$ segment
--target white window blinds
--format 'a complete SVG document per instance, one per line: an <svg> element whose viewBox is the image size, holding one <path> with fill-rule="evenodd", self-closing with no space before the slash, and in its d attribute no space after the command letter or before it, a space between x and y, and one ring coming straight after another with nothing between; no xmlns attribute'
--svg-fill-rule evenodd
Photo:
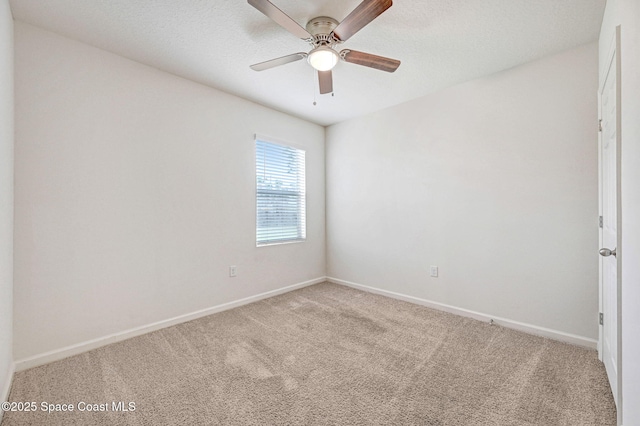
<svg viewBox="0 0 640 426"><path fill-rule="evenodd" d="M256 228L256 240L258 246L271 244L306 240L305 151L291 147L264 141L256 137L256 209L257 213Z"/></svg>

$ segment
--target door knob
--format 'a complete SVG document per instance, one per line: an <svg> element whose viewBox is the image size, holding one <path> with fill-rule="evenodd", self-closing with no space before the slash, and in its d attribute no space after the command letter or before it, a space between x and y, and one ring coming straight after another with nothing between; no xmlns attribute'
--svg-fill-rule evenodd
<svg viewBox="0 0 640 426"><path fill-rule="evenodd" d="M599 250L599 254L604 257L607 257L613 255L615 258L616 256L616 249L611 250L607 248L603 248Z"/></svg>

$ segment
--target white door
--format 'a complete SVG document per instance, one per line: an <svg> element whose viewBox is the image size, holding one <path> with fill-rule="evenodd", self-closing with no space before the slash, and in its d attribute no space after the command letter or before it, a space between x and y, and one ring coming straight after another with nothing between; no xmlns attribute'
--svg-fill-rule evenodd
<svg viewBox="0 0 640 426"><path fill-rule="evenodd" d="M601 338L601 358L605 366L615 401L620 412L619 396L620 382L620 312L618 276L619 256L618 249L619 213L619 166L618 162L619 140L619 81L618 68L619 37L616 37L605 64L605 77L599 93L601 122L600 147L601 231L600 237L601 245L600 256L601 296L600 300L602 317Z"/></svg>

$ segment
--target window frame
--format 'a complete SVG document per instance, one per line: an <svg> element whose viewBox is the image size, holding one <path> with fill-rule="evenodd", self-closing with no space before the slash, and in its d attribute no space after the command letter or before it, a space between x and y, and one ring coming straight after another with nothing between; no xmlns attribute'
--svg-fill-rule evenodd
<svg viewBox="0 0 640 426"><path fill-rule="evenodd" d="M255 216L255 235L256 247L263 247L286 244L304 243L307 239L307 201L306 168L306 149L297 144L266 136L256 133L253 140L254 156L254 163L253 161L255 190L254 194ZM258 143L260 142L290 149L295 149L298 156L302 152L303 163L302 164L302 178L303 182L302 191L298 192L298 196L303 200L297 203L298 210L302 215L302 220L299 219L297 225L297 238L261 240L259 240L258 226L259 224L259 200L260 190L258 186ZM300 180L299 171L298 169L297 179Z"/></svg>

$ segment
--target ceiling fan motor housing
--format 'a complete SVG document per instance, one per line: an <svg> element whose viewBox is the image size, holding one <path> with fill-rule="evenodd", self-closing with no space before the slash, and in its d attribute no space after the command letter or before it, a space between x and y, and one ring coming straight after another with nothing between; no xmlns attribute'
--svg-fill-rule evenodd
<svg viewBox="0 0 640 426"><path fill-rule="evenodd" d="M332 47L341 42L332 35L332 30L338 26L339 22L331 17L322 16L311 19L306 26L306 30L314 37L309 41L312 46L317 47L323 45L331 46Z"/></svg>
<svg viewBox="0 0 640 426"><path fill-rule="evenodd" d="M330 34L333 30L339 23L338 21L330 17L322 16L311 19L307 24L306 28L309 33L313 35L322 34Z"/></svg>

